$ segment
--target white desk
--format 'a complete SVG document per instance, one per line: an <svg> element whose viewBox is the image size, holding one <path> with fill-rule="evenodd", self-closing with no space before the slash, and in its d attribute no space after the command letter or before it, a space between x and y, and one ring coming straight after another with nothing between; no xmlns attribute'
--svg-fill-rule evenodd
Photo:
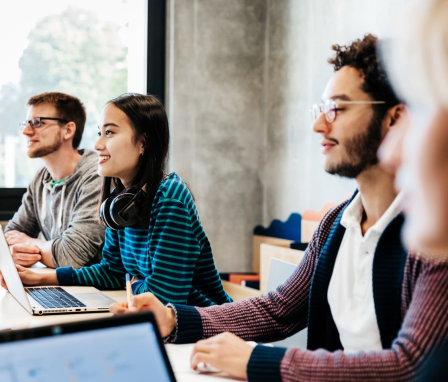
<svg viewBox="0 0 448 382"><path fill-rule="evenodd" d="M190 368L190 356L194 344L167 344L166 349L171 362L171 364L178 382L200 382L235 381L235 380L228 377L223 373L198 373Z"/></svg>
<svg viewBox="0 0 448 382"><path fill-rule="evenodd" d="M44 325L104 317L112 314L106 313L63 314L43 316L33 316L23 309L7 291L0 287L0 329L11 328L15 329L40 326ZM193 344L179 345L167 344L166 349L178 382L184 382L231 381L235 381L227 377L222 373L214 373L200 374L194 371L190 367L190 356ZM105 293L117 301L124 301L126 297L124 289L123 291L106 291Z"/></svg>

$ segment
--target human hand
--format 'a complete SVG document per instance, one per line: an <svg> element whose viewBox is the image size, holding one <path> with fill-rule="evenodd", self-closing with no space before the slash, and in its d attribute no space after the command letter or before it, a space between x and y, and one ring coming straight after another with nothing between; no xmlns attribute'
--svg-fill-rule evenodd
<svg viewBox="0 0 448 382"><path fill-rule="evenodd" d="M30 269L17 264L16 263L16 268L21 279L24 285L49 285L53 284L54 285L58 284L55 271L51 272L43 273L39 273L35 272ZM8 290L3 276L0 271L0 285L4 288Z"/></svg>
<svg viewBox="0 0 448 382"><path fill-rule="evenodd" d="M156 319L162 337L168 336L174 329L176 325L176 319L174 310L165 306L152 293L148 292L139 295L135 295L133 299L133 306L129 307L128 306L127 302L118 302L111 305L109 309L113 314L121 314L147 310L151 310Z"/></svg>
<svg viewBox="0 0 448 382"><path fill-rule="evenodd" d="M17 264L28 267L31 266L42 259L41 253L39 247L35 245L29 245L26 243L15 244L10 246L11 254L13 261Z"/></svg>
<svg viewBox="0 0 448 382"><path fill-rule="evenodd" d="M23 284L31 286L40 285L44 285L57 284L57 280L55 283L54 280L56 277L56 272L54 271L50 273L38 273L30 269L17 264L16 263L16 268Z"/></svg>
<svg viewBox="0 0 448 382"><path fill-rule="evenodd" d="M7 242L9 246L11 246L15 244L22 244L30 241L34 239L22 232L16 230L12 230L5 233L5 237Z"/></svg>
<svg viewBox="0 0 448 382"><path fill-rule="evenodd" d="M198 341L194 346L190 360L191 366L193 370L198 370L199 366L203 363L226 373L232 377L247 380L247 374L246 370L251 354L253 350L253 346L232 333L226 332L207 339Z"/></svg>

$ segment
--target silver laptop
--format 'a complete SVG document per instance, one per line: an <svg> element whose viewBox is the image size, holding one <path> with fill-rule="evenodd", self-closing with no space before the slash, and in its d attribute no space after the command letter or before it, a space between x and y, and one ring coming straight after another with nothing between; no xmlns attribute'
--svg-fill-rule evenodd
<svg viewBox="0 0 448 382"><path fill-rule="evenodd" d="M175 377L153 315L149 312L134 314L129 314L48 326L0 332L0 378L1 382L26 381L67 382L79 381L90 382L155 381L160 382L176 382Z"/></svg>
<svg viewBox="0 0 448 382"><path fill-rule="evenodd" d="M98 312L108 312L111 304L115 301L94 287L71 287L49 286L28 287L24 288L15 265L13 261L9 247L6 241L2 227L0 226L0 269L9 291L15 299L25 310L34 315Z"/></svg>

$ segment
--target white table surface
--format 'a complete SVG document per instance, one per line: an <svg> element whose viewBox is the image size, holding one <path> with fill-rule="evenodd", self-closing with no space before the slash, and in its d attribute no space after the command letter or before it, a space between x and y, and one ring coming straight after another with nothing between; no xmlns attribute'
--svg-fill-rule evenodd
<svg viewBox="0 0 448 382"><path fill-rule="evenodd" d="M233 379L229 378L226 374L217 372L200 373L195 371L190 368L190 356L194 344L167 344L166 349L173 369L178 382L198 382L236 381Z"/></svg>
<svg viewBox="0 0 448 382"><path fill-rule="evenodd" d="M22 328L33 327L58 323L69 322L104 317L110 315L110 313L93 313L71 314L63 314L40 316L32 316L18 304L11 294L4 289L0 287L0 330L10 328L17 329ZM166 349L176 377L178 382L209 381L235 381L227 377L222 373L199 373L190 369L190 355L192 350L193 344L178 345L176 344L167 344ZM124 290L122 291L104 291L104 293L117 301L123 301L127 298Z"/></svg>

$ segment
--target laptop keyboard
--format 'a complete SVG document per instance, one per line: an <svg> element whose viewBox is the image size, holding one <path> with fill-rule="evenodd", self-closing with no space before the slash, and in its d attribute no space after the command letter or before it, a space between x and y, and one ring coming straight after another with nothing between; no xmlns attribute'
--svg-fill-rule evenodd
<svg viewBox="0 0 448 382"><path fill-rule="evenodd" d="M84 307L85 305L71 294L67 292L63 289L59 287L43 288L31 288L26 288L28 294L29 294L45 308L53 308L76 307Z"/></svg>

